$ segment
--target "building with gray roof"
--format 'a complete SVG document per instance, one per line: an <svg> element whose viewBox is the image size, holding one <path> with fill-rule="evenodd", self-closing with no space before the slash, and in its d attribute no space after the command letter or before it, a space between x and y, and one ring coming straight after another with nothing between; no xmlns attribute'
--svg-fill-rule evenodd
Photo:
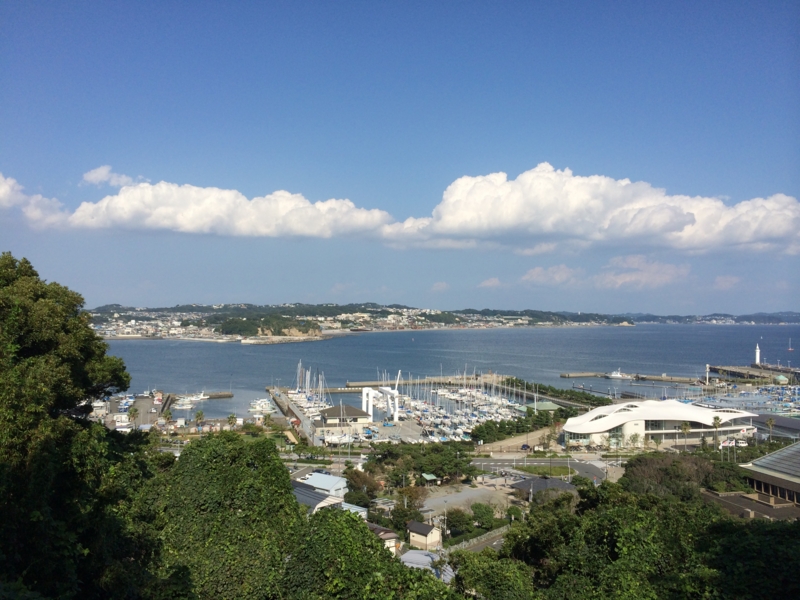
<svg viewBox="0 0 800 600"><path fill-rule="evenodd" d="M751 463L740 465L747 473L748 482L756 491L765 495L795 503L800 505L800 441L752 461Z"/></svg>

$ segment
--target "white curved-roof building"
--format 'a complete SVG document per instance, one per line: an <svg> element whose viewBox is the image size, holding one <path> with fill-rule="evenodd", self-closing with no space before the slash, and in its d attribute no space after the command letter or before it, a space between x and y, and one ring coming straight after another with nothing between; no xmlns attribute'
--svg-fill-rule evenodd
<svg viewBox="0 0 800 600"><path fill-rule="evenodd" d="M707 408L674 400L639 400L599 407L579 416L568 419L564 427L566 444L623 446L630 445L641 446L650 441L663 443L667 446L684 442L680 428L683 422L690 423L690 431L687 437L688 443L697 443L704 435L709 442L713 442L715 431L713 425L715 417L719 417L720 425L717 430L718 439L751 436L755 429L750 419L756 414L731 408Z"/></svg>

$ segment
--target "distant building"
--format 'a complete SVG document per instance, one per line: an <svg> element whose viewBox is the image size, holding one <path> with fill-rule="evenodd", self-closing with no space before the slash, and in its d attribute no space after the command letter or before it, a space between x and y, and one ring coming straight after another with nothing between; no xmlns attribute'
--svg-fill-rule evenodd
<svg viewBox="0 0 800 600"><path fill-rule="evenodd" d="M748 482L756 492L800 505L800 441L754 460L751 463L740 465L747 473Z"/></svg>
<svg viewBox="0 0 800 600"><path fill-rule="evenodd" d="M307 507L309 514L313 514L322 508L331 507L341 508L343 503L342 499L325 494L317 491L311 486L298 481L291 480L292 492L298 503Z"/></svg>
<svg viewBox="0 0 800 600"><path fill-rule="evenodd" d="M751 421L757 414L731 408L718 407L710 408L669 400L660 401L646 400L609 405L596 408L582 415L568 419L564 427L565 445L609 445L615 447L632 445L631 436L638 435L637 445L641 446L650 441L657 441L667 446L679 444L685 440L680 426L686 421L691 426L686 440L693 444L699 443L702 437L712 441L715 435L714 418L718 417L721 424L716 431L719 439L751 436L755 431Z"/></svg>
<svg viewBox="0 0 800 600"><path fill-rule="evenodd" d="M344 405L323 409L320 413L321 428L330 429L342 434L347 433L360 433L364 427L368 427L371 423L371 419L368 413L356 407L342 404Z"/></svg>
<svg viewBox="0 0 800 600"><path fill-rule="evenodd" d="M431 550L437 548L441 545L441 531L434 526L416 521L410 521L407 525L407 530L409 534L409 544L414 547L424 550Z"/></svg>
<svg viewBox="0 0 800 600"><path fill-rule="evenodd" d="M390 529L382 527L376 524L367 522L366 524L369 529L384 542L385 547L396 557L400 544L399 535Z"/></svg>
<svg viewBox="0 0 800 600"><path fill-rule="evenodd" d="M441 568L434 568L432 564L439 560L439 555L428 551L420 550L410 550L400 557L401 562L408 567L426 569L432 571L436 577L445 583L449 583L454 575L452 568L448 566Z"/></svg>
<svg viewBox="0 0 800 600"><path fill-rule="evenodd" d="M340 477L318 473L313 473L302 480L302 483L306 484L318 492L330 496L338 498L343 498L348 491L347 479Z"/></svg>

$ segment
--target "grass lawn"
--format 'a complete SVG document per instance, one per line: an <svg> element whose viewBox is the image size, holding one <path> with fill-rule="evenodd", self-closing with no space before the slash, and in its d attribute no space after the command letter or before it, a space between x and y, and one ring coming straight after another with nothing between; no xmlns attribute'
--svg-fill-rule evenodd
<svg viewBox="0 0 800 600"><path fill-rule="evenodd" d="M543 466L517 466L515 470L518 470L537 475L551 475L555 477L557 476L576 475L577 473L575 470L562 465L554 465L552 468L548 466Z"/></svg>

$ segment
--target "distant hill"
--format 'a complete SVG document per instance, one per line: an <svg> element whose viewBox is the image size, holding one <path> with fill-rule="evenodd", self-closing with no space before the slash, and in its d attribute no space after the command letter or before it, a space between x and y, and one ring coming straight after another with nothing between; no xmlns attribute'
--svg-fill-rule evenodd
<svg viewBox="0 0 800 600"><path fill-rule="evenodd" d="M423 315L426 320L446 324L456 324L472 317L482 317L515 321L526 320L531 324L595 323L618 324L623 322L640 323L696 323L723 322L765 324L800 324L800 312L790 311L736 315L725 313L713 313L705 315L658 315L647 313L632 313L610 314L562 311L485 309L466 308ZM343 304L317 304L291 303L276 305L262 305L243 303L209 305L197 304L184 304L171 307L141 308L128 307L120 304L110 304L97 307L88 311L101 316L116 313L157 312L164 313L199 313L216 316L218 324L222 322L221 316L240 318L252 316L262 319L272 315L287 317L332 317L343 314L368 313L376 317L386 316L394 312L415 309L408 306L396 304L382 305L372 302Z"/></svg>

